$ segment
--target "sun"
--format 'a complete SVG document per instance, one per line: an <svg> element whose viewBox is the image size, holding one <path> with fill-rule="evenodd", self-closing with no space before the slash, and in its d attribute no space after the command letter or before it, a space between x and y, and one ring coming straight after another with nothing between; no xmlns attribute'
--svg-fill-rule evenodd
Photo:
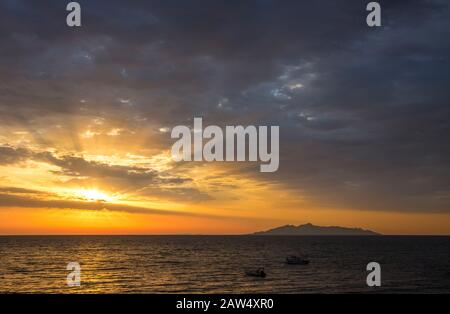
<svg viewBox="0 0 450 314"><path fill-rule="evenodd" d="M75 194L80 197L89 201L112 201L113 197L107 194L96 189L79 189L75 191Z"/></svg>

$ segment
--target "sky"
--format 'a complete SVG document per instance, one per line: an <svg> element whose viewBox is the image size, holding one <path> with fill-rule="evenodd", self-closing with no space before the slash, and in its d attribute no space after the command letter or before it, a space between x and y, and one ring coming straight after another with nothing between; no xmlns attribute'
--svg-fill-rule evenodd
<svg viewBox="0 0 450 314"><path fill-rule="evenodd" d="M82 27L66 26L66 1L1 0L0 5L0 234L243 234L283 225L308 223L368 228L386 234L450 234L450 40L450 2L441 0L381 1L382 27L367 27L365 1L195 1L81 1ZM171 129L178 125L192 126L194 117L203 117L203 125L263 125L280 127L280 164L277 172L261 173L256 162L175 162L171 156Z"/></svg>

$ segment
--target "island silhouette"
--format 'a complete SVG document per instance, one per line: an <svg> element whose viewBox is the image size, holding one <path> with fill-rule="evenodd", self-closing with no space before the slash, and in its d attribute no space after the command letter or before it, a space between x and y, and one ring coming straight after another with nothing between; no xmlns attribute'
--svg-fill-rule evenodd
<svg viewBox="0 0 450 314"><path fill-rule="evenodd" d="M267 235L294 236L300 235L305 236L318 236L322 235L331 236L371 236L382 235L374 231L362 229L363 228L352 228L336 226L319 226L308 223L301 225L296 226L294 225L286 225L263 231L253 233L252 235L259 235L263 236Z"/></svg>

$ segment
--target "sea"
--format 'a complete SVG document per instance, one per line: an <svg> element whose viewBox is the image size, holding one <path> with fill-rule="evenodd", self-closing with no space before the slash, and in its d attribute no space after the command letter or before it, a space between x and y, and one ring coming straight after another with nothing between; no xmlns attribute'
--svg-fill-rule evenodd
<svg viewBox="0 0 450 314"><path fill-rule="evenodd" d="M87 293L91 294L128 293L284 293L290 294L315 293L450 293L450 237L418 236L249 236L0 236L0 293ZM366 268L371 261L380 264L381 286L369 287L365 281L370 272ZM66 266L72 262L78 263L80 267L80 286L68 286L67 276L73 271ZM284 262L289 255L302 255L311 261L308 265L289 265ZM263 266L267 276L263 278L247 276L246 271L256 269Z"/></svg>

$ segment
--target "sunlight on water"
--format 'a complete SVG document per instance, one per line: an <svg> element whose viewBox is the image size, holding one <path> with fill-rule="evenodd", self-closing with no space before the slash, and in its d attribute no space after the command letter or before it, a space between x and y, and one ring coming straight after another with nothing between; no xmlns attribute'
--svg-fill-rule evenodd
<svg viewBox="0 0 450 314"><path fill-rule="evenodd" d="M366 292L373 291L365 285L365 265L370 261L378 261L382 266L383 285L377 292L450 292L449 237L247 237L219 236L215 237L199 236L125 236L121 237L97 236L59 237L0 237L0 292L65 293L199 293L203 292L218 293L257 293ZM81 263L81 287L68 287L66 283L67 272L66 264L73 261ZM312 264L305 266L287 265L283 263L285 256L301 252L309 255ZM264 266L268 275L265 279L245 277L245 268Z"/></svg>

